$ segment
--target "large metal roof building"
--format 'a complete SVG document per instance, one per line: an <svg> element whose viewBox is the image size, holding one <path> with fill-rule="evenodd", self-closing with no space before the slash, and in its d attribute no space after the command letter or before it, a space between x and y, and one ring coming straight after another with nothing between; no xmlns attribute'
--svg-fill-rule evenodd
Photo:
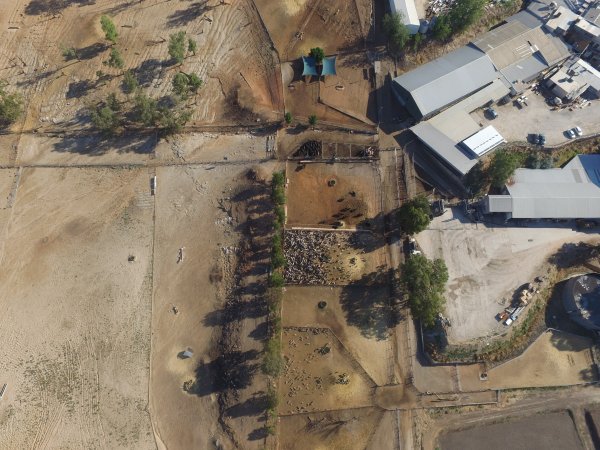
<svg viewBox="0 0 600 450"><path fill-rule="evenodd" d="M485 213L504 213L508 219L600 219L600 155L579 155L571 160L563 169L517 169L510 183L506 185L505 195L490 195L485 197L483 201Z"/></svg>
<svg viewBox="0 0 600 450"><path fill-rule="evenodd" d="M393 80L393 89L397 98L416 118L421 119L429 117L488 85L497 77L496 71L490 59L486 54L471 46L466 46L458 49L398 77Z"/></svg>

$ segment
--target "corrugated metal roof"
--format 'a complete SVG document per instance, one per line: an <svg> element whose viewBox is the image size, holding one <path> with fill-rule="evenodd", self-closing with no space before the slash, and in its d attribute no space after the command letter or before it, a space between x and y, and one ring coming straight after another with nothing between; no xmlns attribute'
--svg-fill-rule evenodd
<svg viewBox="0 0 600 450"><path fill-rule="evenodd" d="M497 76L493 65L487 55L475 48L469 46L465 46L394 79L394 81L400 85L411 94L422 115L425 116L445 107L467 95L478 90L492 82Z"/></svg>
<svg viewBox="0 0 600 450"><path fill-rule="evenodd" d="M466 139L461 143L475 155L479 157L490 151L506 141L492 125L489 125Z"/></svg>
<svg viewBox="0 0 600 450"><path fill-rule="evenodd" d="M411 128L411 131L425 144L433 150L437 155L458 172L463 175L467 173L476 163L477 159L468 155L453 142L449 137L427 122L422 122Z"/></svg>
<svg viewBox="0 0 600 450"><path fill-rule="evenodd" d="M523 60L510 65L501 70L502 74L513 84L520 82L527 81L537 76L541 72L547 69L547 65L540 55L536 53Z"/></svg>
<svg viewBox="0 0 600 450"><path fill-rule="evenodd" d="M512 212L513 208L512 203L512 198L507 195L489 195L485 197L485 204L486 212L491 213L508 213Z"/></svg>
<svg viewBox="0 0 600 450"><path fill-rule="evenodd" d="M513 218L600 218L600 155L583 155L575 158L562 169L517 169L513 177L513 183L507 185L508 194L512 199L513 208L511 213Z"/></svg>
<svg viewBox="0 0 600 450"><path fill-rule="evenodd" d="M523 10L507 18L506 21L509 22L519 21L520 22L527 27L531 29L538 27L542 25L542 21L537 17L527 10Z"/></svg>
<svg viewBox="0 0 600 450"><path fill-rule="evenodd" d="M531 29L519 21L511 21L487 32L472 42L476 47L485 52L487 52L505 44L507 42L531 30Z"/></svg>

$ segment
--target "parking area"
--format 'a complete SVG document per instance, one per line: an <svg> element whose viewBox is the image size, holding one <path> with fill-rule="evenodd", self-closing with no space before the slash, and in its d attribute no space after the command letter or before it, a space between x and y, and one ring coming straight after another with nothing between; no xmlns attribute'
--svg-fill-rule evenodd
<svg viewBox="0 0 600 450"><path fill-rule="evenodd" d="M598 119L600 115L600 100L594 100L585 104L588 106L557 109L547 103L546 98L541 94L529 90L523 95L527 97L526 106L518 106L516 102L510 102L505 105L497 105L493 108L498 114L497 118L493 119L481 109L472 113L473 118L484 126L493 125L508 142L523 141L527 140L529 134L543 133L546 138L546 145L555 146L571 140L564 132L576 126L582 127L583 137L600 132L600 123Z"/></svg>
<svg viewBox="0 0 600 450"><path fill-rule="evenodd" d="M550 222L536 222L523 227L473 223L463 215L461 208L449 208L443 215L434 219L428 229L416 236L417 243L427 258L442 258L448 267L449 279L446 289L446 315L452 324L448 329L448 338L451 343L463 342L479 337L492 335L504 331L505 327L495 319L497 313L509 304L513 294L520 286L547 272L546 259L564 244L598 240L598 234L574 231L568 224L558 224Z"/></svg>

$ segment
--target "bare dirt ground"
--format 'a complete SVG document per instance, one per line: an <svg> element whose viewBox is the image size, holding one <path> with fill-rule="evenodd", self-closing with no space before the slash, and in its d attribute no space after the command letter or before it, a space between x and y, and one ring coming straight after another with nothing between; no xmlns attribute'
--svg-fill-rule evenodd
<svg viewBox="0 0 600 450"><path fill-rule="evenodd" d="M286 432L281 434L280 444L281 448L287 450L303 450L308 448L317 450L326 449L343 450L353 448L386 448L384 447L367 447L385 415L384 411L374 408L362 408L358 409L350 409L338 412L321 412L282 417L280 423L282 428ZM299 433L303 438L298 440ZM388 434L387 439L391 439Z"/></svg>
<svg viewBox="0 0 600 450"><path fill-rule="evenodd" d="M546 273L544 266L547 258L565 243L596 241L598 236L593 233L577 232L565 225L542 222L525 227L514 227L468 222L457 207L448 210L444 215L433 220L428 229L417 236L417 240L426 255L431 258L440 257L444 259L449 271L449 280L446 290L446 314L452 324L448 329L448 339L454 343L503 332L506 328L495 319L496 314L508 305L514 292L525 283L531 282L535 277Z"/></svg>
<svg viewBox="0 0 600 450"><path fill-rule="evenodd" d="M372 406L375 384L362 368L349 354L329 329L316 329L288 328L283 330L283 354L286 362L280 385L280 414L284 415L288 414ZM347 383L338 382L339 377L347 377ZM325 348L330 349L325 353L318 350Z"/></svg>
<svg viewBox="0 0 600 450"><path fill-rule="evenodd" d="M327 1L317 0L284 0L277 2L266 0L257 0L256 3L274 44L282 59L286 61L298 58L303 55L307 55L311 48L319 46L325 49L326 54L333 54L345 49L362 45L370 28L372 2L365 0L354 0L350 1L340 0ZM302 39L296 39L296 33L303 33Z"/></svg>
<svg viewBox="0 0 600 450"><path fill-rule="evenodd" d="M147 170L61 169L21 169L15 198L10 193L15 171L3 171L0 258L0 304L2 308L0 334L3 344L0 350L0 383L9 383L0 407L0 431L3 448L150 448L155 445L148 410L148 382L150 343L153 207L148 187Z"/></svg>
<svg viewBox="0 0 600 450"><path fill-rule="evenodd" d="M366 219L374 218L381 209L380 198L380 179L375 165L367 163L340 163L336 164L314 163L300 165L290 161L287 165L288 193L288 216L287 223L288 227L302 226L306 227L328 225L340 221L344 222L343 228L353 228Z"/></svg>
<svg viewBox="0 0 600 450"><path fill-rule="evenodd" d="M462 431L451 432L440 437L441 446L442 450L467 450L485 448L492 450L509 448L514 449L544 449L551 448L574 449L584 449L582 445L572 419L566 411L546 414L522 418L517 421L486 425Z"/></svg>
<svg viewBox="0 0 600 450"><path fill-rule="evenodd" d="M572 385L596 381L598 377L593 361L590 350L592 343L590 339L557 331L548 331L540 336L522 355L490 370L486 384L490 387L496 389L504 389L524 387L544 387L551 386Z"/></svg>
<svg viewBox="0 0 600 450"><path fill-rule="evenodd" d="M99 25L100 14L107 14L113 18L119 33L118 47L123 54L126 69L133 70L146 92L153 97L161 97L171 92L171 77L179 70L197 73L206 83L195 100L193 121L205 123L236 123L240 121L271 120L279 116L283 108L277 57L265 43L270 40L251 1L244 0L227 5L218 1L196 2L149 0L134 3L112 0L103 0L75 3L34 0L20 0L4 4L0 12L9 27L2 27L0 53L4 62L1 76L25 95L27 113L24 122L16 125L15 129L58 128L80 128L86 124L86 106L106 97L109 92L120 92L121 71L104 66L109 50ZM181 68L168 64L168 36L181 29L198 42L198 54L187 58ZM78 50L80 60L64 61L61 48L73 47ZM100 80L96 75L97 70L109 75L107 80Z"/></svg>

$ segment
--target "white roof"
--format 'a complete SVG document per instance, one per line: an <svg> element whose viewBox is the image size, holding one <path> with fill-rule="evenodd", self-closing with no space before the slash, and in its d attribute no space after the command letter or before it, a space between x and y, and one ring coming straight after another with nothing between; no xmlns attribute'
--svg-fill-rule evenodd
<svg viewBox="0 0 600 450"><path fill-rule="evenodd" d="M556 30L567 31L573 23L579 19L578 15L567 8L563 6L559 6L553 14L551 18L545 23L544 27L550 31L555 32Z"/></svg>
<svg viewBox="0 0 600 450"><path fill-rule="evenodd" d="M493 126L489 125L463 141L462 143L466 148L479 157L493 149L506 141Z"/></svg>
<svg viewBox="0 0 600 450"><path fill-rule="evenodd" d="M420 23L415 4L414 0L390 0L390 7L392 14L401 13L402 15L404 24L406 25L410 33L411 34L415 34L419 31Z"/></svg>

